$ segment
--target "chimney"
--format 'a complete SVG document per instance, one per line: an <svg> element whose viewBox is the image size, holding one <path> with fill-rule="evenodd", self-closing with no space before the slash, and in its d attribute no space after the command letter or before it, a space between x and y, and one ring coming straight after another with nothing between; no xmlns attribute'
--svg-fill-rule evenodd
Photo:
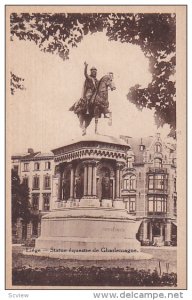
<svg viewBox="0 0 192 300"><path fill-rule="evenodd" d="M34 152L33 148L28 148L28 152L29 154L33 154Z"/></svg>

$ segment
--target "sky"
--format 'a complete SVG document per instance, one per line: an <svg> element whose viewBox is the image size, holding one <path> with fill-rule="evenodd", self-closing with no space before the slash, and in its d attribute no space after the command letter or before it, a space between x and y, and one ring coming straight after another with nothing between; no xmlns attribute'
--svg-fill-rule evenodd
<svg viewBox="0 0 192 300"><path fill-rule="evenodd" d="M9 128L11 140L11 153L26 152L27 148L32 148L36 151L48 152L55 148L63 145L72 138L80 137L82 133L79 124L77 117L74 113L69 111L70 106L81 97L84 80L84 62L88 62L88 71L93 65L98 69L97 78L99 79L104 75L111 71L114 73L114 82L116 87L116 91L109 91L109 103L112 114L112 126L108 126L108 120L103 118L99 120L98 130L100 134L104 134L116 136L123 135L127 135L133 137L144 137L153 135L157 132L157 128L154 122L153 111L146 109L139 111L136 106L128 101L126 96L130 88L136 84L140 84L143 87L147 87L151 80L152 76L149 70L149 61L144 55L139 46L135 46L131 44L108 40L104 32L85 36L77 48L70 49L69 60L63 61L57 54L43 53L33 42L16 40L9 44L9 51L10 71L19 76L25 79L24 83L26 90L22 91L17 90L14 96L10 96L9 109ZM158 129L163 138L169 131L169 127L165 125L163 129ZM94 119L87 130L88 134L94 134Z"/></svg>

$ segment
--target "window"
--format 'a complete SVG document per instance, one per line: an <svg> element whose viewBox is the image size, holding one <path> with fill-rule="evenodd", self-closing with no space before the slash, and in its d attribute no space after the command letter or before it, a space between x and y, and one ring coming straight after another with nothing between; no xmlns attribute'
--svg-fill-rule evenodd
<svg viewBox="0 0 192 300"><path fill-rule="evenodd" d="M40 170L40 163L36 162L34 164L34 170L37 170L35 171Z"/></svg>
<svg viewBox="0 0 192 300"><path fill-rule="evenodd" d="M35 175L33 178L33 189L39 189L40 182L39 177L40 176Z"/></svg>
<svg viewBox="0 0 192 300"><path fill-rule="evenodd" d="M174 178L174 192L176 192L176 178Z"/></svg>
<svg viewBox="0 0 192 300"><path fill-rule="evenodd" d="M155 152L160 153L161 151L161 144L157 143L156 145L155 143Z"/></svg>
<svg viewBox="0 0 192 300"><path fill-rule="evenodd" d="M177 211L177 197L174 197L174 212L176 215Z"/></svg>
<svg viewBox="0 0 192 300"><path fill-rule="evenodd" d="M24 163L24 171L29 171L29 163Z"/></svg>
<svg viewBox="0 0 192 300"><path fill-rule="evenodd" d="M24 177L23 180L23 184L27 186L28 186L28 177Z"/></svg>
<svg viewBox="0 0 192 300"><path fill-rule="evenodd" d="M167 191L168 185L168 179L166 174L150 174L152 175L148 175L148 189L151 190L156 190Z"/></svg>
<svg viewBox="0 0 192 300"><path fill-rule="evenodd" d="M154 161L154 167L157 168L162 168L162 160L158 158L155 158Z"/></svg>
<svg viewBox="0 0 192 300"><path fill-rule="evenodd" d="M161 199L157 198L156 202L155 203L155 210L156 212L160 212L164 211L164 208L162 207L163 201L162 203Z"/></svg>
<svg viewBox="0 0 192 300"><path fill-rule="evenodd" d="M154 183L154 175L149 175L148 178L148 187L149 189L153 189Z"/></svg>
<svg viewBox="0 0 192 300"><path fill-rule="evenodd" d="M38 236L38 222L37 221L33 221L32 226L32 235L34 236Z"/></svg>
<svg viewBox="0 0 192 300"><path fill-rule="evenodd" d="M14 165L13 168L15 173L18 174L19 165L18 167L18 165Z"/></svg>
<svg viewBox="0 0 192 300"><path fill-rule="evenodd" d="M33 194L32 197L32 208L35 210L39 210L39 194Z"/></svg>
<svg viewBox="0 0 192 300"><path fill-rule="evenodd" d="M134 175L126 175L123 180L123 189L130 190L136 190L136 176Z"/></svg>
<svg viewBox="0 0 192 300"><path fill-rule="evenodd" d="M149 197L148 202L148 210L149 212L153 212L154 208L153 210L153 197Z"/></svg>
<svg viewBox="0 0 192 300"><path fill-rule="evenodd" d="M166 213L167 211L167 198L164 196L154 195L156 196L152 196L148 197L148 212L151 213Z"/></svg>
<svg viewBox="0 0 192 300"><path fill-rule="evenodd" d="M162 190L164 190L164 182L165 184L164 179L164 175L155 175L155 189Z"/></svg>
<svg viewBox="0 0 192 300"><path fill-rule="evenodd" d="M135 211L136 205L135 207L136 198L134 197L130 197L129 204L129 212L135 212Z"/></svg>
<svg viewBox="0 0 192 300"><path fill-rule="evenodd" d="M49 162L45 162L45 168L46 170L50 170L51 168L51 162L47 161Z"/></svg>
<svg viewBox="0 0 192 300"><path fill-rule="evenodd" d="M133 174L130 178L130 190L136 190L136 176L134 175Z"/></svg>
<svg viewBox="0 0 192 300"><path fill-rule="evenodd" d="M127 166L128 168L132 168L132 159L133 158L129 157L127 159Z"/></svg>
<svg viewBox="0 0 192 300"><path fill-rule="evenodd" d="M49 211L50 209L50 194L44 194L43 197L43 210L45 211Z"/></svg>
<svg viewBox="0 0 192 300"><path fill-rule="evenodd" d="M125 178L123 181L123 189L129 190L129 179Z"/></svg>
<svg viewBox="0 0 192 300"><path fill-rule="evenodd" d="M172 163L175 167L176 165L176 158L172 159Z"/></svg>
<svg viewBox="0 0 192 300"><path fill-rule="evenodd" d="M44 180L44 188L46 189L50 189L51 186L50 181L50 175L46 174L48 175L45 175Z"/></svg>

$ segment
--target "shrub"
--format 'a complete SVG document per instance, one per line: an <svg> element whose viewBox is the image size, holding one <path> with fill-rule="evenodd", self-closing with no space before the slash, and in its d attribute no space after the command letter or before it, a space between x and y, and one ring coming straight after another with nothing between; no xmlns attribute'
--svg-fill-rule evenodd
<svg viewBox="0 0 192 300"><path fill-rule="evenodd" d="M81 266L72 268L66 267L59 267L33 268L29 267L13 268L13 285L46 286L177 286L177 277L176 273L164 273L160 276L157 271L145 270L139 270L132 268L127 267L125 268L115 267L111 268L94 266L88 267Z"/></svg>

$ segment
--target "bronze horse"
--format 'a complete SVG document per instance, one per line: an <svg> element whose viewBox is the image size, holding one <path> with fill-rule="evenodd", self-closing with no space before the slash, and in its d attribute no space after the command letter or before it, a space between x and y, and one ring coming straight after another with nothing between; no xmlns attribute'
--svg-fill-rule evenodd
<svg viewBox="0 0 192 300"><path fill-rule="evenodd" d="M105 118L109 118L106 114L111 114L109 110L108 91L109 87L112 91L116 89L113 80L113 75L114 74L110 73L109 74L102 77L99 82L98 87L96 91L92 97L89 103L84 98L80 98L80 100L73 105L69 110L74 112L78 116L83 133L81 134L85 135L86 133L86 129L90 124L93 118L95 118L95 133L99 133L97 131L98 123L98 119L101 118L102 114L103 114Z"/></svg>

